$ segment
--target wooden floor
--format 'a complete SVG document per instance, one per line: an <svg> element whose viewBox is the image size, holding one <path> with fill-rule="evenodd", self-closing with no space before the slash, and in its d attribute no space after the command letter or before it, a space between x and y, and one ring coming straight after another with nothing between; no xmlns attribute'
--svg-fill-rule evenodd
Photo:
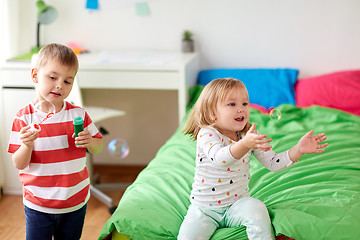
<svg viewBox="0 0 360 240"><path fill-rule="evenodd" d="M25 217L22 200L22 196L14 195L3 195L0 199L0 239L11 239L20 240L25 239ZM83 232L81 240L88 240L97 239L102 228L110 216L108 207L92 196L88 203ZM140 166L131 167L129 166L109 166L104 165L100 166L95 166L95 172L99 173L101 183L120 182L131 182L135 180L138 174L144 167ZM118 189L116 190L106 191L105 193L114 200L115 204L119 202L125 189Z"/></svg>

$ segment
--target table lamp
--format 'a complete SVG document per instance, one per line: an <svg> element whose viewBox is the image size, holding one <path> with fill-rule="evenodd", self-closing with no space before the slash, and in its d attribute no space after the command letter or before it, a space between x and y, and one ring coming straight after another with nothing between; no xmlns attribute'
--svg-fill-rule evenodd
<svg viewBox="0 0 360 240"><path fill-rule="evenodd" d="M38 0L36 4L38 9L37 17L38 21L37 26L37 44L34 50L33 48L33 51L39 51L41 47L40 46L40 25L43 24L49 24L55 21L56 17L57 17L57 13L56 9L51 6L45 4L44 1L40 0Z"/></svg>
<svg viewBox="0 0 360 240"><path fill-rule="evenodd" d="M57 13L56 9L51 6L45 4L43 0L38 0L36 4L38 9L37 16L37 33L36 37L37 43L36 41L36 46L31 49L30 53L28 53L9 59L12 60L26 60L26 61L30 60L33 54L38 53L41 48L40 41L40 25L43 24L49 24L53 22L56 18L57 17Z"/></svg>

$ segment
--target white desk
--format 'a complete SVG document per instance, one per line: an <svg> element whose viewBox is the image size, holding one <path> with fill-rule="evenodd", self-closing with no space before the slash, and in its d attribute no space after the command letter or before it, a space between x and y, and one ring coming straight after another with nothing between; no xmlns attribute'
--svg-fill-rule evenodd
<svg viewBox="0 0 360 240"><path fill-rule="evenodd" d="M198 71L198 57L196 53L184 54L179 53L176 57L161 65L141 64L98 63L98 54L85 54L79 55L79 61L80 65L78 75L80 88L89 89L132 89L165 90L174 90L178 91L178 118L180 122L185 115L186 108L186 104L188 100L188 89L196 83ZM2 81L1 86L6 88L17 87L33 87L33 83L30 79L30 62L14 62L10 61L2 64Z"/></svg>
<svg viewBox="0 0 360 240"><path fill-rule="evenodd" d="M175 90L178 94L178 121L180 122L185 115L188 98L188 88L194 85L196 82L198 71L198 57L196 53L188 54L183 54L179 53L176 57L163 64L158 65L144 64L131 64L97 63L98 54L86 54L78 56L80 65L78 73L78 77L80 88L87 89L112 89L167 90ZM1 157L2 165L5 170L5 180L4 190L8 193L21 193L21 187L18 180L18 173L12 164L11 157L6 151L8 142L10 129L13 117L18 110L34 98L35 95L34 86L30 78L30 62L23 62L9 61L1 65L0 79L1 85L0 101L1 120L0 122L2 155Z"/></svg>

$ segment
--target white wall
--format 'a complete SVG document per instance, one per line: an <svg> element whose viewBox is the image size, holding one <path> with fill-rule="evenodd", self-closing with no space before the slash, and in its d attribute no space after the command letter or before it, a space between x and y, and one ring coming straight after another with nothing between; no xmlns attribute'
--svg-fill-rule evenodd
<svg viewBox="0 0 360 240"><path fill-rule="evenodd" d="M20 27L20 22L19 15L20 11L19 9L18 0L10 1L12 0L1 0L0 3L0 61L3 61L8 58L12 56L17 52L21 52L20 45L18 38Z"/></svg>
<svg viewBox="0 0 360 240"><path fill-rule="evenodd" d="M181 34L186 29L191 30L195 36L197 50L200 54L201 69L218 68L262 67L291 67L300 69L300 76L304 77L338 70L359 68L360 64L360 13L360 1L354 0L149 0L151 16L136 16L134 6L101 10L90 12L84 8L86 0L46 0L47 4L53 5L60 13L56 22L41 27L41 44L53 42L67 43L73 41L90 50L115 49L139 49L180 50ZM158 149L177 127L176 93L170 92L160 95L156 92L127 92L115 93L111 91L102 91L84 90L85 103L118 108L126 110L131 118L125 117L104 122L105 127L109 128L112 134L105 139L105 146L112 138L123 137L130 142L131 155L122 162L140 164L151 159ZM10 16L16 16L11 23L11 44L12 54L26 53L35 45L36 15L35 0L7 0L12 6ZM108 158L106 150L94 160L111 163L117 162ZM138 144L140 138L150 141L152 145ZM117 0L99 0L100 4ZM148 99L155 99L153 104L148 103ZM136 122L129 121L137 118Z"/></svg>
<svg viewBox="0 0 360 240"><path fill-rule="evenodd" d="M56 7L59 12L59 17L55 23L42 27L42 43L75 41L89 49L111 49L122 48L176 50L180 49L180 43L181 35L184 29L189 29L194 32L198 50L201 54L201 65L202 69L222 67L295 67L300 69L302 76L306 76L341 69L355 68L359 67L360 49L359 43L360 37L360 29L357 25L360 21L360 1L356 0L225 0L150 0L149 4L151 16L136 16L134 7L108 9L92 12L85 10L85 0L78 1L62 0L47 0L46 2ZM31 45L35 45L35 0L18 0L21 7L19 15L20 21L19 49L26 52ZM99 4L110 2L115 0L99 0Z"/></svg>

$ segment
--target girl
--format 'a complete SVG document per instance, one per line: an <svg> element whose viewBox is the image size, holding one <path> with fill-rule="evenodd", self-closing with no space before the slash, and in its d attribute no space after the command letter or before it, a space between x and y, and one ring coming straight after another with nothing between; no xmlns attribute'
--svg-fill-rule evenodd
<svg viewBox="0 0 360 240"><path fill-rule="evenodd" d="M319 144L326 139L325 133L312 136L313 130L304 135L295 146L284 152L277 154L271 150L272 146L267 144L273 139L266 139L267 135L260 134L256 129L256 125L249 122L249 99L247 89L241 81L231 78L216 79L206 85L190 114L183 132L192 136L197 142L196 166L193 186L190 198L191 204L179 232L178 239L209 239L216 229L224 227L235 227L244 225L249 239L259 239L263 240L274 239L274 235L269 215L266 206L260 201L250 197L248 185L250 179L249 170L251 153L267 168L272 171L282 171L293 165L306 153L322 153L327 144Z"/></svg>

